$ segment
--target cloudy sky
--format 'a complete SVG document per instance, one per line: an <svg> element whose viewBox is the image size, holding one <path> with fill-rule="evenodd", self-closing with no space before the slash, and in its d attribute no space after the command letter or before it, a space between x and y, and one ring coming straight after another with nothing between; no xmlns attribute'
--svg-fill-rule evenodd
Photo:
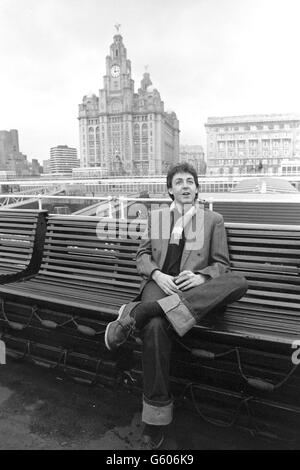
<svg viewBox="0 0 300 470"><path fill-rule="evenodd" d="M205 144L204 124L209 116L220 116L259 113L273 113L300 112L300 61L299 56L300 30L299 26L300 0L47 0L0 0L0 56L1 60L0 83L0 130L19 129L20 150L30 158L48 159L50 147L62 144L78 147L78 105L85 94L102 89L106 57L115 32L114 23L121 23L121 32L132 67L132 77L137 91L144 70L144 64L148 64L153 84L160 92L166 108L174 110L179 118L181 132L180 141L184 144Z"/></svg>

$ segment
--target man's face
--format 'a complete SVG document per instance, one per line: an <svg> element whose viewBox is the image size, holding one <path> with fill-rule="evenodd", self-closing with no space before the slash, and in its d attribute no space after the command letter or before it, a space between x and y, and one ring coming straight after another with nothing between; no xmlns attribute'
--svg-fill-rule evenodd
<svg viewBox="0 0 300 470"><path fill-rule="evenodd" d="M183 205L187 204L191 204L194 202L197 192L197 188L195 183L194 178L190 173L181 172L177 173L173 176L172 182L172 186L169 190L169 193L173 195L175 202Z"/></svg>

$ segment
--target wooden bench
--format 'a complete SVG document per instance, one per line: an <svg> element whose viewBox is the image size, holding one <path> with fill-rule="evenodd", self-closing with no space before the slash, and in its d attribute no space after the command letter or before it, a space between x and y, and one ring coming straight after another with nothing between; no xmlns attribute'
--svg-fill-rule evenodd
<svg viewBox="0 0 300 470"><path fill-rule="evenodd" d="M205 324L196 326L174 349L171 376L174 392L189 394L199 413L199 402L216 422L222 415L227 422L231 421L244 425L251 415L257 429L268 423L276 428L283 415L289 430L300 423L299 370L291 361L291 342L300 338L300 298L299 294L300 252L299 242L300 227L227 223L226 227L232 268L248 278L249 290L243 298L227 307L226 314L209 316ZM107 322L116 316L119 306L135 297L141 280L137 273L134 258L140 240L125 237L128 221L120 225L111 219L109 228L111 232L99 230L99 220L95 217L49 216L43 258L39 273L27 281L0 286L1 311L0 324L7 346L14 354L33 358L41 364L72 369L72 375L82 380L109 382L123 380L134 389L140 390L142 378L141 349L138 341L133 341L115 353L108 352L104 346L103 335Z"/></svg>
<svg viewBox="0 0 300 470"><path fill-rule="evenodd" d="M73 357L69 352L75 350L80 354L99 359L105 361L111 364L111 375L115 376L116 362L104 346L103 335L107 322L113 319L121 305L136 296L139 290L140 278L137 272L134 260L139 241L127 238L127 229L129 222L124 222L123 235L121 226L112 221L100 223L98 217L49 216L41 265L38 275L25 281L2 286L0 293L3 302L0 316L1 326L6 335L7 347L21 351L28 356L27 345L29 340L32 344L43 344L49 347L48 356L45 351L45 364L52 353L53 362L60 361L62 351L68 350L68 359L64 364L73 367ZM108 370L107 379L112 379ZM82 377L82 370L77 373Z"/></svg>
<svg viewBox="0 0 300 470"><path fill-rule="evenodd" d="M43 250L43 246L46 227L46 219L47 211L33 210L4 209L0 211L0 283L12 282L24 277L35 274L39 270Z"/></svg>

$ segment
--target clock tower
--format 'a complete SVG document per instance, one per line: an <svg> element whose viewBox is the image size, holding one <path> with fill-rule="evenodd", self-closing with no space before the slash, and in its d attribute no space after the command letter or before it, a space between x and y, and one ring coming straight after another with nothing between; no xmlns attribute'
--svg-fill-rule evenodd
<svg viewBox="0 0 300 470"><path fill-rule="evenodd" d="M134 95L134 82L131 77L131 63L127 56L127 51L123 43L123 39L120 34L116 34L113 38L113 42L110 47L110 53L106 58L106 74L103 79L104 83L104 88L99 91L99 118L102 125L102 133L105 137L105 143L102 147L103 154L105 157L105 162L108 173L112 174L126 174L131 172L132 140L132 111Z"/></svg>
<svg viewBox="0 0 300 470"><path fill-rule="evenodd" d="M123 39L120 34L116 34L113 39L113 43L110 47L110 54L106 58L106 74L104 77L104 88L100 92L100 113L118 113L130 111L132 107L134 91L134 82L131 77L131 62L127 58L127 51L123 43Z"/></svg>

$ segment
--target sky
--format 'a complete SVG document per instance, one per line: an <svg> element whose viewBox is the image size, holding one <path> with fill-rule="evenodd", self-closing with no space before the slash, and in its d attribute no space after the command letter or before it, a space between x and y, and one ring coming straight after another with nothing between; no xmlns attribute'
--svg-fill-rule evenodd
<svg viewBox="0 0 300 470"><path fill-rule="evenodd" d="M299 26L300 0L45 0L0 0L0 130L18 129L20 149L29 159L36 158L41 162L49 158L51 147L66 144L79 149L78 106L84 95L91 92L98 94L103 85L106 57L116 32L114 24L121 23L120 31L132 66L132 74L137 92L146 64L154 86L160 92L166 110L175 110L180 124L180 144L206 145L205 123L208 117L268 113L300 113L300 30Z"/></svg>

